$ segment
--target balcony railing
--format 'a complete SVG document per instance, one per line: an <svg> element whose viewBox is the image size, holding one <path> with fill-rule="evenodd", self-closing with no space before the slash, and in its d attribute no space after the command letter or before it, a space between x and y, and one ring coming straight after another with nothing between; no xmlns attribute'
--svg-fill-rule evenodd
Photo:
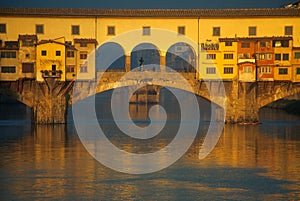
<svg viewBox="0 0 300 201"><path fill-rule="evenodd" d="M42 76L44 78L52 77L55 78L61 78L61 76L63 72L60 70L54 70L56 71L50 70L41 70Z"/></svg>

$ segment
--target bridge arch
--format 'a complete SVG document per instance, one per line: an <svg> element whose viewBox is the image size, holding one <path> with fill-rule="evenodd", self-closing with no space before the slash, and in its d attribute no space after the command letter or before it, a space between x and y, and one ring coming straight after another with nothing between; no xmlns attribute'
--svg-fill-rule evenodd
<svg viewBox="0 0 300 201"><path fill-rule="evenodd" d="M143 64L144 68L151 70L158 71L160 70L160 51L154 44L150 43L142 43L134 47L131 53L131 57L130 68L133 69L134 69L140 66L141 62Z"/></svg>
<svg viewBox="0 0 300 201"><path fill-rule="evenodd" d="M98 72L109 71L107 72L125 71L125 54L124 49L120 44L113 42L107 42L98 47L96 51L96 67Z"/></svg>
<svg viewBox="0 0 300 201"><path fill-rule="evenodd" d="M196 70L196 55L195 51L192 46L187 43L183 42L173 44L167 51L166 56L166 66L180 72L195 72Z"/></svg>

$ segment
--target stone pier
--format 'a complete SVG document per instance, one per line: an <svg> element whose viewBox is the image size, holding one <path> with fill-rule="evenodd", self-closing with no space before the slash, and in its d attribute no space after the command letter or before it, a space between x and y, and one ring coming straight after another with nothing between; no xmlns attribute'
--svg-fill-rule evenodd
<svg viewBox="0 0 300 201"><path fill-rule="evenodd" d="M44 78L45 82L36 82L35 96L34 100L32 122L38 124L63 124L67 122L68 99L68 94L72 86L73 82L62 82L54 77L47 77L49 78Z"/></svg>

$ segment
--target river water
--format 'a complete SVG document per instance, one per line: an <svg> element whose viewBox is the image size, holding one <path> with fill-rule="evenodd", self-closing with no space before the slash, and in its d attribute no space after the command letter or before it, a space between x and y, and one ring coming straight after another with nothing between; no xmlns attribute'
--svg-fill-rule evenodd
<svg viewBox="0 0 300 201"><path fill-rule="evenodd" d="M181 200L300 200L300 116L291 115L279 110L264 108L260 111L261 125L226 125L215 148L205 159L199 160L199 150L203 141L210 120L209 103L199 97L199 104L201 112L201 122L197 137L188 151L175 163L169 167L154 173L138 175L119 173L104 166L87 153L76 132L72 119L71 110L69 114L69 121L68 125L42 126L33 126L30 122L31 109L21 104L0 104L0 200ZM162 139L158 139L153 143L140 144L123 136L117 137L118 132L111 120L111 116L107 109L110 103L110 91L96 96L96 108L99 121L103 120L102 127L108 131L108 138L116 144L120 144L124 150L136 151L141 150L138 146L142 146L144 152L164 146L174 138L172 129L166 130L167 134ZM150 107L149 105L130 105L130 114L138 126L146 126L148 118L147 111ZM161 94L161 101L170 117L176 119L180 114L176 108L176 100L163 90Z"/></svg>

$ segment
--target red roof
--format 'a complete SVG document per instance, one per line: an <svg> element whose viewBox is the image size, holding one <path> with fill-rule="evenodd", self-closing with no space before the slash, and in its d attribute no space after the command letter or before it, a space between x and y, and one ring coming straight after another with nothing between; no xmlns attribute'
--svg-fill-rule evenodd
<svg viewBox="0 0 300 201"><path fill-rule="evenodd" d="M33 40L37 41L37 35L19 35L19 40Z"/></svg>
<svg viewBox="0 0 300 201"><path fill-rule="evenodd" d="M91 39L82 38L78 39L74 39L74 43L92 43L97 44L97 40L95 39Z"/></svg>

